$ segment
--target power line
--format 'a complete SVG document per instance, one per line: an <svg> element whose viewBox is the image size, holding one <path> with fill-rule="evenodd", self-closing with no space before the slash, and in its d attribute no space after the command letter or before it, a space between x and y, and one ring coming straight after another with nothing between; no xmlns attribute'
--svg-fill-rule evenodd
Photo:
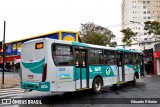
<svg viewBox="0 0 160 107"><path fill-rule="evenodd" d="M160 42L160 40L156 41L147 41L136 43L132 43L131 45L143 44L150 43L155 43ZM116 45L119 46L128 46L126 44L124 45Z"/></svg>

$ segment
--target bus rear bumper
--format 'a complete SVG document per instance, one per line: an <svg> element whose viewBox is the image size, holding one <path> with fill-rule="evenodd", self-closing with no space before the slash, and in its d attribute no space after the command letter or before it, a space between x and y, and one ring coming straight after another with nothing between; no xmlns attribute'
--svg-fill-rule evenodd
<svg viewBox="0 0 160 107"><path fill-rule="evenodd" d="M20 82L20 86L22 89L31 90L44 91L48 92L49 90L50 92L50 82L28 82L21 80Z"/></svg>

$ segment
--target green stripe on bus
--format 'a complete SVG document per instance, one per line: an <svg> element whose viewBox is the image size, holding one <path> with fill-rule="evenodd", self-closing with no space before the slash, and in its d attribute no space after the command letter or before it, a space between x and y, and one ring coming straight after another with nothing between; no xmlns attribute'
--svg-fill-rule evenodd
<svg viewBox="0 0 160 107"><path fill-rule="evenodd" d="M22 64L24 68L29 69L32 73L41 74L43 72L43 68L45 63L45 58L41 59L41 60L37 62L32 62L34 63L30 62L23 62L22 60Z"/></svg>

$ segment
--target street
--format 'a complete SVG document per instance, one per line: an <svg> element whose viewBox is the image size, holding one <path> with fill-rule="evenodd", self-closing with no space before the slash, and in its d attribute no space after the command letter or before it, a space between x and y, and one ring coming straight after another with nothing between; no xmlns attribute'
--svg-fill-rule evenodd
<svg viewBox="0 0 160 107"><path fill-rule="evenodd" d="M92 94L91 91L91 90L80 91L71 93L57 93L41 92L33 91L29 92L19 88L20 89L14 89L14 93L13 92L8 92L9 95L3 95L3 98L17 98L37 100L41 100L41 101L43 105L39 105L45 107L51 106L49 107L62 107L60 106L75 107L75 106L79 107L83 106L88 107L94 106L95 107L105 107L111 105L109 106L122 107L129 107L127 106L133 107L136 105L134 104L105 104L105 102L102 103L104 104L100 104L97 99L98 98L104 100L108 98L109 99L117 100L117 98L123 99L126 98L160 98L160 90L159 92L160 86L160 76L147 76L144 78L139 79L141 80L137 80L137 82L136 86L133 86L133 85L129 83L119 86L117 91L112 90L112 87L105 87L101 93L96 95ZM146 107L150 107L152 105L150 104L144 104L146 105L140 104L135 104L138 105ZM156 107L160 106L158 104L153 104L152 106ZM18 106L22 107L26 106L28 107L29 105L17 105ZM13 93L13 95L11 95L12 93ZM30 105L31 106L33 106L34 105ZM0 92L1 94L1 90Z"/></svg>
<svg viewBox="0 0 160 107"><path fill-rule="evenodd" d="M8 77L19 78L19 72L17 71L11 71L13 72L9 71L11 72L4 72L4 77ZM3 74L2 70L0 73L0 77L2 77L2 72Z"/></svg>

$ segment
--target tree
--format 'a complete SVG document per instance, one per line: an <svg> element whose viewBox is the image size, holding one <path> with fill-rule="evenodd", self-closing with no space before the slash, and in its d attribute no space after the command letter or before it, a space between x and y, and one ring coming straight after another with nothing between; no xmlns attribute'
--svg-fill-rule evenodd
<svg viewBox="0 0 160 107"><path fill-rule="evenodd" d="M109 46L112 47L116 47L117 46L117 42L113 41L115 42L110 42Z"/></svg>
<svg viewBox="0 0 160 107"><path fill-rule="evenodd" d="M100 45L106 46L107 43L109 46L115 46L116 44L115 42L111 42L111 39L116 37L115 36L109 29L108 29L104 27L97 25L93 23L89 22L90 23L81 24L81 31L80 29L79 33L82 37L81 36L82 42L83 42L91 44Z"/></svg>
<svg viewBox="0 0 160 107"><path fill-rule="evenodd" d="M133 37L134 37L138 34L134 32L129 28L125 28L127 29L122 29L121 31L124 35L123 39L122 37L122 42L125 43L127 44L125 45L131 46L132 41Z"/></svg>
<svg viewBox="0 0 160 107"><path fill-rule="evenodd" d="M153 34L153 36L149 39L155 38L155 42L157 40L160 34L160 22L156 21L148 21L144 22L145 26L144 25L144 30L146 30L149 35Z"/></svg>

